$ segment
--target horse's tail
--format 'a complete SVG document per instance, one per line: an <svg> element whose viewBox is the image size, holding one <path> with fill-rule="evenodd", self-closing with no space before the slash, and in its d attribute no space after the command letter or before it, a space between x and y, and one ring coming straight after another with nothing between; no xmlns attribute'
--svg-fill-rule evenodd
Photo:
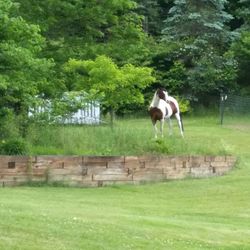
<svg viewBox="0 0 250 250"><path fill-rule="evenodd" d="M184 133L184 129L182 117L182 113L180 112L179 111L181 125L182 130Z"/></svg>

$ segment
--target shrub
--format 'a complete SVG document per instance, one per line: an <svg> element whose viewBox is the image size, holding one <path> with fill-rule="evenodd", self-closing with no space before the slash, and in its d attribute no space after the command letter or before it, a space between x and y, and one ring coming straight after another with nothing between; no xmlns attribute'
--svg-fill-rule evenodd
<svg viewBox="0 0 250 250"><path fill-rule="evenodd" d="M177 97L177 98L179 105L181 113L191 112L192 111L191 107L190 102L189 100Z"/></svg>
<svg viewBox="0 0 250 250"><path fill-rule="evenodd" d="M13 138L6 141L2 140L0 146L0 152L1 154L10 155L20 155L27 154L29 150L28 151L28 146L27 142L26 142L21 138Z"/></svg>
<svg viewBox="0 0 250 250"><path fill-rule="evenodd" d="M170 153L170 149L168 144L162 139L158 139L151 145L152 147L152 151L153 151L157 153L165 154L169 154Z"/></svg>
<svg viewBox="0 0 250 250"><path fill-rule="evenodd" d="M19 133L18 123L16 118L12 111L6 108L1 108L0 111L0 140L3 140L7 138L15 138Z"/></svg>

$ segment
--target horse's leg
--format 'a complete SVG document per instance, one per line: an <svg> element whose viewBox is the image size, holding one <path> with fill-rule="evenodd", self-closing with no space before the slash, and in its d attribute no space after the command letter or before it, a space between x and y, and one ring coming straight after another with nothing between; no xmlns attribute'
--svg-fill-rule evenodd
<svg viewBox="0 0 250 250"><path fill-rule="evenodd" d="M180 131L182 137L184 137L183 130L183 126L181 117L179 112L175 114L175 116L178 122L178 124Z"/></svg>
<svg viewBox="0 0 250 250"><path fill-rule="evenodd" d="M167 118L167 121L169 129L169 134L171 137L172 133L172 122L170 118L171 117Z"/></svg>
<svg viewBox="0 0 250 250"><path fill-rule="evenodd" d="M164 123L164 119L161 119L160 121L161 125L160 129L161 135L162 139L163 137L163 131Z"/></svg>
<svg viewBox="0 0 250 250"><path fill-rule="evenodd" d="M157 134L158 132L156 124L156 121L152 120L153 127L154 129L155 139L157 139Z"/></svg>

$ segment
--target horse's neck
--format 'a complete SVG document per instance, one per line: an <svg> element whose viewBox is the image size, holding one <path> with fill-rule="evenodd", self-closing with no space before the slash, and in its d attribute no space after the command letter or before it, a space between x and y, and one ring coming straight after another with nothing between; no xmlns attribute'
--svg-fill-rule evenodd
<svg viewBox="0 0 250 250"><path fill-rule="evenodd" d="M162 108L170 104L169 103L169 102L173 102L176 105L177 109L178 110L179 110L179 106L177 101L174 97L167 95L169 96L166 96L167 101L160 99L157 95L157 93L155 93L150 105L150 107L156 107L161 109Z"/></svg>
<svg viewBox="0 0 250 250"><path fill-rule="evenodd" d="M158 107L159 105L159 98L158 100L156 99L152 101L150 107Z"/></svg>

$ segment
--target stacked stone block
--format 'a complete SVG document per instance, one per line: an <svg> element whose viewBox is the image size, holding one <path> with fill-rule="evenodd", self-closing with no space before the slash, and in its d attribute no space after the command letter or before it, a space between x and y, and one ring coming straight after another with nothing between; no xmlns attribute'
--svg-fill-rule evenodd
<svg viewBox="0 0 250 250"><path fill-rule="evenodd" d="M114 184L128 183L132 184L144 182L151 182L175 179L182 179L188 177L200 178L205 177L209 177L223 175L232 169L236 162L236 158L232 156L36 156L32 157L24 156L0 156L0 186L10 186L17 185L28 182L58 182L74 186L100 186Z"/></svg>

